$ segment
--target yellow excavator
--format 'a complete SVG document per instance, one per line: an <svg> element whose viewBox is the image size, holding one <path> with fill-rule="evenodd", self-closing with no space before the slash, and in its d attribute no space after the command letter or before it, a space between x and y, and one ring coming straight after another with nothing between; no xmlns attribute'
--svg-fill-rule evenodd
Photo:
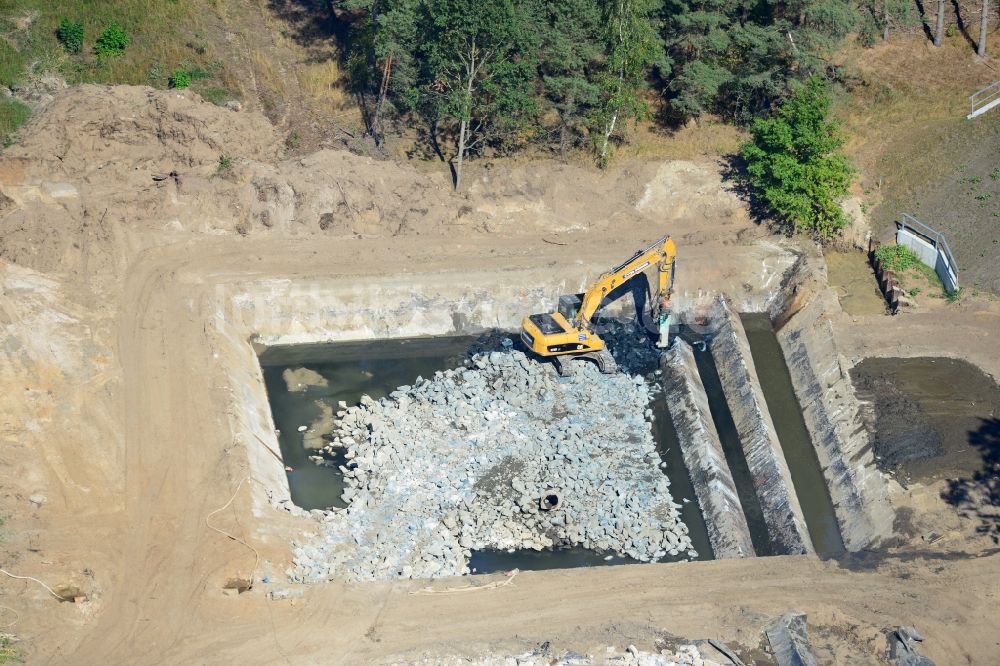
<svg viewBox="0 0 1000 666"><path fill-rule="evenodd" d="M631 258L602 275L581 295L561 296L557 312L527 315L522 322L521 339L528 349L543 357L552 357L561 375L568 370L564 360L585 358L593 360L602 372L608 374L616 372L616 366L603 341L593 329L592 320L605 298L615 290L641 275L655 264L658 269L658 288L652 300L652 313L658 326L659 338L657 346L666 348L669 344L670 302L674 282L676 246L671 236L664 236L644 249L637 251Z"/></svg>

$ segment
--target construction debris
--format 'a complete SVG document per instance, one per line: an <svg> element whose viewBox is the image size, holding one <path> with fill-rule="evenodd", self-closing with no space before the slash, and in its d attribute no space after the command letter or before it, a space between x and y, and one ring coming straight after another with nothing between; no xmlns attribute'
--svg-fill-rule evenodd
<svg viewBox="0 0 1000 666"><path fill-rule="evenodd" d="M817 666L817 662L809 642L805 614L797 611L789 611L780 618L771 623L765 630L769 642L778 666Z"/></svg>

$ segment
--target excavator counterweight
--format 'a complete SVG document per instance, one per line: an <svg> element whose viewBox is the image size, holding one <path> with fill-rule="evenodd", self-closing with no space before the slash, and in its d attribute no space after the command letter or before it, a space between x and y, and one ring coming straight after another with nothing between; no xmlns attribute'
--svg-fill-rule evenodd
<svg viewBox="0 0 1000 666"><path fill-rule="evenodd" d="M597 361L603 372L613 372L614 364L605 348L605 343L593 329L592 320L606 297L614 290L643 274L656 264L658 271L657 289L652 300L652 312L659 328L659 347L668 345L670 310L670 297L673 287L675 267L676 247L671 237L664 236L649 246L636 252L631 258L602 275L580 296L564 296L560 298L560 307L556 312L527 315L522 322L521 338L528 349L543 357L552 357L559 361L560 357L591 358Z"/></svg>

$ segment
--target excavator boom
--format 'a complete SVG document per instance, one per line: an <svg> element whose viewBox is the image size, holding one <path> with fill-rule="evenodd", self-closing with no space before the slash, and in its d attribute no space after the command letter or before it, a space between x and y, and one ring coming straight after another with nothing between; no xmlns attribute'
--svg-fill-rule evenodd
<svg viewBox="0 0 1000 666"><path fill-rule="evenodd" d="M529 349L542 356L555 357L566 355L589 356L601 354L605 348L604 341L591 329L591 322L606 297L619 287L649 270L655 264L658 269L657 292L653 301L653 309L659 320L661 331L661 344L666 344L666 329L670 321L664 314L664 305L673 287L676 247L671 237L665 236L645 248L638 251L626 261L600 276L584 293L575 312L561 307L558 312L527 315L522 322L521 339ZM571 303L577 299L571 296L563 296L559 303ZM603 369L604 361L599 359Z"/></svg>

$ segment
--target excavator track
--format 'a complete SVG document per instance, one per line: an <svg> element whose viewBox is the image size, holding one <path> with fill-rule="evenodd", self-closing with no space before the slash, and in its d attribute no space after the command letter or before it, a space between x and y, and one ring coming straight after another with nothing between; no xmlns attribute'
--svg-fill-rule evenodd
<svg viewBox="0 0 1000 666"><path fill-rule="evenodd" d="M588 360L594 362L602 374L614 374L618 372L618 366L612 355L605 349L595 352L589 352L578 354L554 356L553 361L557 371L561 377L566 377L572 375L573 371L572 361Z"/></svg>

